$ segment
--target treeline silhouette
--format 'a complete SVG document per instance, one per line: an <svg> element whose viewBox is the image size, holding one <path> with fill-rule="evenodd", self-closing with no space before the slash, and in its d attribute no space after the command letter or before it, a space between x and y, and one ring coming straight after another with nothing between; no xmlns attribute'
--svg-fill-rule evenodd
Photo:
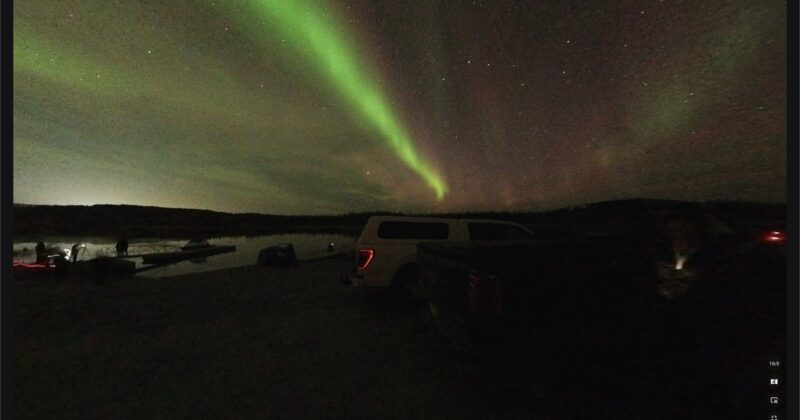
<svg viewBox="0 0 800 420"><path fill-rule="evenodd" d="M325 233L358 236L369 217L376 215L398 215L507 220L525 225L544 235L599 231L611 231L622 233L634 227L652 223L651 213L658 209L678 209L702 206L730 222L747 224L759 220L785 220L786 205L743 202L727 202L693 203L667 200L632 199L595 203L544 212L496 211L425 214L421 213L359 212L328 216L278 215L251 213L228 213L205 210L128 205L94 205L90 206L60 205L35 205L15 204L13 208L13 236L81 235L174 238L233 236L248 236L287 233Z"/></svg>

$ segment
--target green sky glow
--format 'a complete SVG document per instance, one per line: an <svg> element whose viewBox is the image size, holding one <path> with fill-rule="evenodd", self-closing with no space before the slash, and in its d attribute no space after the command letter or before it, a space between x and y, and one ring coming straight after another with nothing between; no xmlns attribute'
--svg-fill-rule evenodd
<svg viewBox="0 0 800 420"><path fill-rule="evenodd" d="M694 129L701 117L730 101L731 93L752 75L746 72L753 70L757 64L754 53L771 38L776 36L776 29L769 23L779 20L781 11L776 9L755 10L748 8L742 8L703 36L702 51L688 48L669 59L686 70L679 73L665 72L649 84L654 92L641 95L632 102L630 120L631 131L639 142L657 143L663 139L678 135Z"/></svg>
<svg viewBox="0 0 800 420"><path fill-rule="evenodd" d="M786 90L785 3L781 0L728 0L711 5L700 2L658 2L632 9L628 3L596 2L578 13L564 2L455 2L443 0L178 0L167 2L108 0L14 1L13 86L14 202L32 204L131 204L284 214L327 214L376 210L423 212L494 209L549 209L581 203L631 197L785 201Z"/></svg>
<svg viewBox="0 0 800 420"><path fill-rule="evenodd" d="M377 87L370 83L372 79L368 71L362 70L361 63L345 36L337 30L320 8L308 2L302 1L254 0L246 3L262 20L259 25L250 14L237 14L240 20L249 20L241 23L250 29L255 36L271 39L277 37L287 40L295 52L299 53L330 81L337 94L347 101L354 111L365 117L387 142L399 159L422 178L435 193L438 200L442 200L448 188L443 178L424 158L415 147L407 131L400 122Z"/></svg>

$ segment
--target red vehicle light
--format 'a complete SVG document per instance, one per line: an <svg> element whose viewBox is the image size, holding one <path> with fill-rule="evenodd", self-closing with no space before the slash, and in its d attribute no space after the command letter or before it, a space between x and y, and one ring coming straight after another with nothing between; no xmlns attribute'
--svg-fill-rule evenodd
<svg viewBox="0 0 800 420"><path fill-rule="evenodd" d="M781 231L767 231L762 237L762 241L765 242L775 244L780 243L784 243L786 240L786 236L785 232Z"/></svg>
<svg viewBox="0 0 800 420"><path fill-rule="evenodd" d="M494 291L493 298L493 307L496 315L502 315L503 309L503 290L502 286L501 279L493 276L492 280L493 280Z"/></svg>
<svg viewBox="0 0 800 420"><path fill-rule="evenodd" d="M474 273L470 273L467 278L468 300L468 306L469 312L484 311L492 312L496 315L502 315L503 297L502 288L500 279L493 275L487 275L481 276Z"/></svg>
<svg viewBox="0 0 800 420"><path fill-rule="evenodd" d="M468 298L468 307L470 312L474 312L478 310L478 286L480 281L480 277L478 275L470 273L467 278Z"/></svg>
<svg viewBox="0 0 800 420"><path fill-rule="evenodd" d="M359 249L357 252L357 266L359 270L363 270L367 268L372 261L375 253L374 249Z"/></svg>

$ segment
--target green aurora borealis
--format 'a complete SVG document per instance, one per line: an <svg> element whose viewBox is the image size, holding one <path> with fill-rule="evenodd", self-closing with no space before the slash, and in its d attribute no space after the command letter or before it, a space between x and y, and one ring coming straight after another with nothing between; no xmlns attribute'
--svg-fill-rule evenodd
<svg viewBox="0 0 800 420"><path fill-rule="evenodd" d="M545 209L602 200L634 197L784 201L786 184L785 3L781 1L667 2L529 2L256 0L240 1L40 1L14 2L14 202L36 204L119 203L273 213L317 214L380 209L402 211Z"/></svg>
<svg viewBox="0 0 800 420"><path fill-rule="evenodd" d="M302 0L289 1L271 0L253 1L244 2L255 12L256 16L262 16L266 20L260 25L248 15L238 17L243 27L252 27L255 38L274 39L290 39L294 51L309 57L309 62L319 67L321 72L327 75L332 84L343 98L352 104L353 108L374 125L383 137L387 139L400 160L421 176L435 192L438 201L443 198L447 188L440 176L432 170L415 150L408 135L397 121L386 101L375 88L366 83L365 71L360 70L356 56L352 49L343 42L344 38L320 11Z"/></svg>

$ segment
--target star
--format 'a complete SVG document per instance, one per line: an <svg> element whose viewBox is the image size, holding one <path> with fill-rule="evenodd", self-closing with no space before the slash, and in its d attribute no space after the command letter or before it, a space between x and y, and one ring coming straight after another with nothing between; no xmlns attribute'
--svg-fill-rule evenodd
<svg viewBox="0 0 800 420"><path fill-rule="evenodd" d="M60 204L121 203L289 214L384 210L396 212L501 209L508 203L552 209L590 199L598 201L644 191L663 198L729 199L784 200L785 174L780 169L750 177L742 170L760 162L785 160L776 142L785 139L785 79L782 68L785 11L778 0L751 8L745 0L721 4L696 2L604 4L602 10L566 8L557 0L530 2L449 2L446 16L423 0L403 2L306 1L238 2L233 8L225 2L118 2L110 9L88 1L65 5L46 0L15 2L14 49L20 59L14 62L15 114L14 147L22 151L51 150L22 156L14 171L15 201ZM720 40L744 40L748 48L727 48L722 58L707 53L724 47ZM68 190L50 186L48 180L74 177L81 180ZM692 159L680 159L691 149L711 166L705 174ZM173 161L158 151L163 144L187 152ZM733 181L701 180L706 174L741 173ZM90 152L57 155L71 144ZM686 173L698 176L690 187L679 182ZM547 188L526 186L524 179L539 179ZM142 60L137 49L146 44L145 54L154 58ZM718 138L731 139L725 148L716 147ZM367 166L382 167L375 178Z"/></svg>

